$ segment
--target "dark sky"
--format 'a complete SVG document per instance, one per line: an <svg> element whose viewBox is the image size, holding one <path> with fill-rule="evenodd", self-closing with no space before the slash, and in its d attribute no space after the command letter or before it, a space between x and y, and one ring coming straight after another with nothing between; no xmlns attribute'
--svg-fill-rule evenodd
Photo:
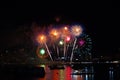
<svg viewBox="0 0 120 80"><path fill-rule="evenodd" d="M113 2L111 1L107 2L103 1L96 2L92 1L86 2L87 1L74 2L70 1L72 2L54 2L56 3L50 2L52 3L47 2L43 4L42 3L30 2L17 2L15 3L13 8L9 7L10 8L0 8L0 13L1 11L0 18L1 23L0 26L1 27L0 32L1 40L0 44L3 45L7 42L4 41L8 41L7 44L9 44L9 38L8 40L6 39L10 37L9 35L11 34L16 35L12 33L18 28L19 28L18 26L26 24L31 24L32 22L45 23L53 23L56 21L54 20L55 16L61 16L61 22L67 23L72 22L79 22L84 24L86 28L86 29L91 36L93 40L94 47L96 51L97 52L103 54L111 54L116 53L118 52L118 48L120 48L119 37L120 37L119 34L120 32L118 28L119 28L119 17L120 19L119 13L119 9L111 3Z"/></svg>

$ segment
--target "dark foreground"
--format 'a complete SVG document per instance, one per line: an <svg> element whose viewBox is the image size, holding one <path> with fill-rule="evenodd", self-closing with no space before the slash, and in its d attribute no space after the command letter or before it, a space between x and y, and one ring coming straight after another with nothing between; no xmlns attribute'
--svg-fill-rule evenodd
<svg viewBox="0 0 120 80"><path fill-rule="evenodd" d="M4 79L9 80L12 78L15 78L13 79L18 78L29 78L27 77L31 78L35 78L34 77L38 78L41 77L41 78L45 76L45 71L43 67L38 67L31 65L1 65L0 68L0 78Z"/></svg>
<svg viewBox="0 0 120 80"><path fill-rule="evenodd" d="M42 68L41 65L37 66L23 65L1 65L0 68L0 80L120 80L120 64L101 64L87 65L75 64L71 66L69 65L64 65L60 68L59 66L58 68L54 67L52 69L46 65L42 65Z"/></svg>

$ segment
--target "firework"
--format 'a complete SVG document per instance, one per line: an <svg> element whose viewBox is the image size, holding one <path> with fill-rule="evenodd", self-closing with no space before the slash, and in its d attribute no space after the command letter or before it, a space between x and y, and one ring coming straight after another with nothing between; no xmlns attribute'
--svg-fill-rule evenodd
<svg viewBox="0 0 120 80"><path fill-rule="evenodd" d="M77 38L75 38L72 50L70 61L72 62L73 54L74 49L76 44Z"/></svg>
<svg viewBox="0 0 120 80"><path fill-rule="evenodd" d="M46 36L42 34L43 35L38 35L37 38L37 42L41 44L45 43L46 41Z"/></svg>
<svg viewBox="0 0 120 80"><path fill-rule="evenodd" d="M41 58L47 58L48 56L47 52L46 54L46 49L43 47L40 46L38 47L36 52L38 57Z"/></svg>
<svg viewBox="0 0 120 80"><path fill-rule="evenodd" d="M39 34L36 39L37 41L40 45L44 45L44 46L52 61L53 61L53 57L63 55L61 58L64 57L64 60L66 56L64 55L68 54L72 56L70 56L70 61L72 61L74 53L75 53L74 51L79 48L81 49L83 48L82 47L86 46L87 43L88 47L90 46L90 40L87 39L90 39L85 37L85 38L86 39L82 38L81 37L83 33L83 28L79 25L75 25L71 26L71 29L69 25L64 25L66 26L59 26L59 28L51 28L48 30L47 31L48 34L46 35L48 36L45 35L46 33L44 34ZM45 51L42 49L40 53L43 55L44 55ZM53 54L51 56L51 53L55 53ZM85 41L89 41L89 42L88 44L88 42ZM82 51L84 50L80 50ZM68 51L69 50L71 51Z"/></svg>
<svg viewBox="0 0 120 80"><path fill-rule="evenodd" d="M45 35L41 34L43 35L38 35L37 39L38 43L43 44L44 44L50 57L52 61L53 61L53 60L48 47L46 43L46 39L47 40ZM43 50L42 51L43 53Z"/></svg>
<svg viewBox="0 0 120 80"><path fill-rule="evenodd" d="M72 30L71 31L74 36L80 36L81 35L83 30L81 26L79 25L74 25L73 27L72 25Z"/></svg>
<svg viewBox="0 0 120 80"><path fill-rule="evenodd" d="M56 29L52 29L49 33L49 35L52 41L53 41L57 40L60 36L60 34L58 30Z"/></svg>

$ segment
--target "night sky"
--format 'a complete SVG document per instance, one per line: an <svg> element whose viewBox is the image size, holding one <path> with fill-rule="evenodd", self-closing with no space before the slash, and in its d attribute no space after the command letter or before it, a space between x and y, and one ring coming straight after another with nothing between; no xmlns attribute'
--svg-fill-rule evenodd
<svg viewBox="0 0 120 80"><path fill-rule="evenodd" d="M59 17L61 23L73 23L71 22L83 23L85 26L87 32L91 37L93 41L93 48L95 52L96 55L112 55L119 53L120 43L119 35L120 32L118 28L119 28L119 17L120 19L118 8L114 7L111 2L112 1L106 2L93 2L95 3L88 1L90 2L69 2L63 3L63 2L49 3L49 2L44 4L40 3L41 4L37 3L30 2L29 5L26 1L25 3L21 2L16 2L14 8L0 8L0 13L1 11L0 18L1 23L0 26L0 47L6 47L10 45L14 40L13 36L17 36L18 37L16 29L21 28L22 30L22 25L27 24L27 25L31 25L32 22L35 22L39 24L43 24L56 23L55 18L55 17ZM9 42L10 40L10 44Z"/></svg>

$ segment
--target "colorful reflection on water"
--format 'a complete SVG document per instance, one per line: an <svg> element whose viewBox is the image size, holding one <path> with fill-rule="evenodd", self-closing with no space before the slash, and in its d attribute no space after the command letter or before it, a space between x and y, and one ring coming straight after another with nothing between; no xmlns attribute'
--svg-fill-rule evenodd
<svg viewBox="0 0 120 80"><path fill-rule="evenodd" d="M65 66L65 69L58 69L50 70L49 67L45 66L44 66L46 73L45 77L44 78L40 78L36 80L94 80L94 75L92 74L86 74L80 75L82 74L78 75L74 75L72 73L76 70L74 70L69 66Z"/></svg>
<svg viewBox="0 0 120 80"><path fill-rule="evenodd" d="M104 64L96 64L98 65L85 66L81 68L81 65L77 65L77 69L74 68L70 66L66 66L64 65L65 68L63 69L55 69L51 70L50 67L49 67L46 65L39 65L35 67L44 67L45 73L45 74L44 78L40 78L36 76L15 76L15 74L13 74L2 76L0 74L0 80L120 80L120 64L113 64L115 65L111 64L112 65ZM39 76L39 71L38 74Z"/></svg>

